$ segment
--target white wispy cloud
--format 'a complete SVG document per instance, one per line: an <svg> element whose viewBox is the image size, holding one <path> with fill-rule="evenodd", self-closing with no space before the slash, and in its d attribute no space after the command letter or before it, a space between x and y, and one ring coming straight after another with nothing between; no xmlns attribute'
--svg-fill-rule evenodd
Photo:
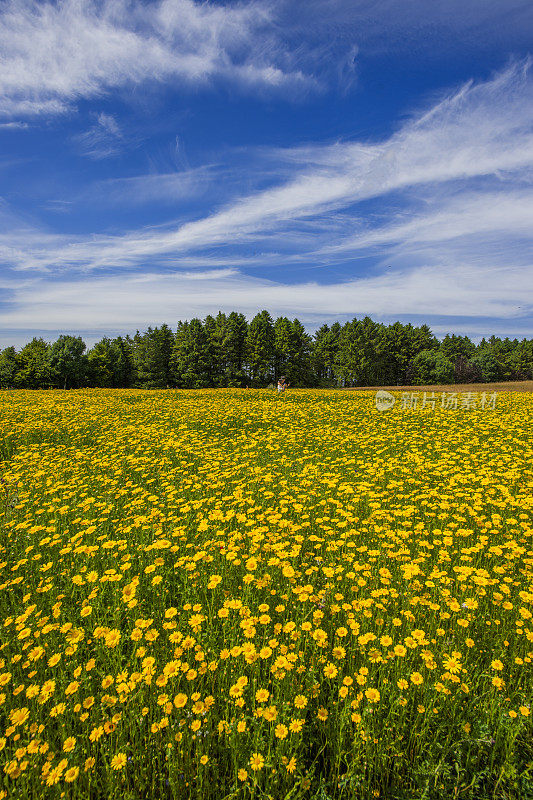
<svg viewBox="0 0 533 800"><path fill-rule="evenodd" d="M122 132L116 120L112 115L100 111L96 118L95 124L88 130L73 137L82 153L96 160L100 160L118 154L121 149L123 138Z"/></svg>
<svg viewBox="0 0 533 800"><path fill-rule="evenodd" d="M511 265L474 267L440 265L439 267L422 267L325 285L313 281L289 285L244 275L232 269L164 274L154 273L99 277L93 276L57 283L43 278L31 279L15 284L11 281L0 282L1 286L13 294L10 306L2 314L3 328L11 330L26 328L31 317L32 328L42 331L72 330L115 331L127 332L162 320L174 326L178 319L237 309L251 316L261 308L267 308L274 314L295 315L308 324L350 316L368 314L376 318L393 318L418 315L426 321L436 318L449 317L451 321L446 328L442 322L436 327L445 331L458 327L455 321L464 316L469 322L460 321L460 329L486 332L490 324L478 322L484 318L514 319L533 313L533 300L527 304L523 297L533 298L533 269L526 272Z"/></svg>
<svg viewBox="0 0 533 800"><path fill-rule="evenodd" d="M464 228L465 220L461 213L464 192L468 193L471 209L477 204L478 227L482 206L487 200L472 198L478 180L492 181L490 189L496 202L508 209L516 200L516 182L527 183L533 166L533 87L529 61L511 66L488 81L478 84L468 83L430 108L409 120L387 140L376 143L344 142L277 152L286 165L289 179L273 187L239 199L203 218L180 225L138 230L119 236L94 235L90 240L70 240L66 246L27 248L17 252L13 265L21 269L78 267L86 269L131 265L146 259L166 259L201 248L249 243L271 233L281 236L303 220L316 220L320 236L313 238L313 225L307 233L307 255L310 259L318 244L325 247L323 221L336 212L346 212L345 227L358 226L357 204L370 199L404 192L407 199L417 193L436 192L439 187L451 187L445 238L452 237L451 224ZM518 210L513 222L513 212L504 215L513 227L525 215ZM438 225L426 219L426 229L433 224L434 237L438 235ZM421 223L413 220L405 234Z"/></svg>
<svg viewBox="0 0 533 800"><path fill-rule="evenodd" d="M470 318L473 330L485 318L510 320L508 331L532 314L531 213L533 194L533 110L530 65L520 62L480 84L469 83L408 120L388 139L377 142L340 142L275 152L276 168L286 176L280 184L238 199L196 221L130 232L120 236L96 235L89 239L59 236L27 227L0 232L0 257L13 267L9 300L2 309L2 325L10 329L32 326L41 329L73 328L130 330L163 319L167 321L236 308L252 315L259 308L300 316L309 323L343 315L418 316L431 320ZM211 273L206 267L251 267L255 264L297 263L309 266L329 266L371 252L375 262L374 275L324 282L304 278L297 283L259 279L235 270ZM379 218L364 211L366 201L381 197ZM122 276L80 274L92 270L123 268ZM199 268L201 280L176 270ZM261 249L251 256L251 242ZM166 272L158 272L155 265L165 265Z"/></svg>
<svg viewBox="0 0 533 800"><path fill-rule="evenodd" d="M249 87L278 88L285 85L304 85L313 82L298 71L277 63L280 58L287 61L289 54L277 52L277 45L266 36L272 28L269 10L257 2L225 6L184 0L167 0L146 4L138 0L63 0L57 3L39 0L12 0L6 3L0 17L0 113L11 115L57 114L63 112L79 99L103 95L112 89L163 81L175 86L200 84L219 79Z"/></svg>
<svg viewBox="0 0 533 800"><path fill-rule="evenodd" d="M204 165L200 167L180 170L172 172L146 174L123 178L111 178L98 182L83 193L82 199L105 204L140 205L152 203L165 204L174 204L185 199L190 200L204 195L207 190L213 188L213 183L226 178L226 171L216 165Z"/></svg>
<svg viewBox="0 0 533 800"><path fill-rule="evenodd" d="M18 130L22 129L26 129L30 126L26 122L14 121L8 122L0 123L0 130L18 129Z"/></svg>
<svg viewBox="0 0 533 800"><path fill-rule="evenodd" d="M430 245L468 237L477 239L481 237L524 237L528 239L533 236L533 187L518 189L503 187L501 191L485 191L460 193L456 196L428 201L430 212L423 211L417 214L406 212L400 214L384 226L368 227L359 234L324 248L322 252L331 254L344 252L350 255L365 248L380 248L386 245L407 248L421 244Z"/></svg>

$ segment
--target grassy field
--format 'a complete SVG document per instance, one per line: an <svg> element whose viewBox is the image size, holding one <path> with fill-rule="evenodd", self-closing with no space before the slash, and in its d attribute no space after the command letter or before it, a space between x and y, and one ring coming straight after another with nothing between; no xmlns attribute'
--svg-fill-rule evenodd
<svg viewBox="0 0 533 800"><path fill-rule="evenodd" d="M530 711L533 689L532 395L525 393L500 394L495 410L394 409L380 413L374 407L373 392L295 390L280 398L265 390L172 391L86 390L0 393L1 502L0 571L0 798L217 798L316 798L533 798L533 735Z"/></svg>
<svg viewBox="0 0 533 800"><path fill-rule="evenodd" d="M394 386L384 386L379 388L391 391L429 391L452 392L466 392L466 391L479 393L484 392L533 392L533 380L525 380L523 381L505 381L489 383L450 384L416 385ZM378 387L349 387L348 391L376 391Z"/></svg>

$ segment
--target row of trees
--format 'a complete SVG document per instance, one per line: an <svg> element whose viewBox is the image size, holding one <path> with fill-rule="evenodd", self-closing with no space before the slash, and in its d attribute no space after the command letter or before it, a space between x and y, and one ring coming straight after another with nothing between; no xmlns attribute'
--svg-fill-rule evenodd
<svg viewBox="0 0 533 800"><path fill-rule="evenodd" d="M130 337L103 338L88 351L81 337L63 335L51 345L36 337L18 352L11 346L0 352L0 388L81 387L85 386L157 388L174 387L186 388L264 386L285 375L293 386L348 386L441 383L533 379L533 340L501 339L493 336L475 346L467 336L447 335L441 343L426 325L415 326L398 322L386 326L367 317L320 327L313 336L308 335L299 320L280 317L274 321L267 311L261 311L249 323L242 314L235 312L178 323L175 333L165 324Z"/></svg>

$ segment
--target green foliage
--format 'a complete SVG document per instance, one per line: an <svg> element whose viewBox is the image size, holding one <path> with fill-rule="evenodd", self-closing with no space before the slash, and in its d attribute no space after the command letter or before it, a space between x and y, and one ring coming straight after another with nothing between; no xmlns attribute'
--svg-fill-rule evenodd
<svg viewBox="0 0 533 800"><path fill-rule="evenodd" d="M441 351L433 350L423 350L412 360L411 365L413 383L418 385L431 384L441 384L452 383L454 378L454 368L452 363Z"/></svg>
<svg viewBox="0 0 533 800"><path fill-rule="evenodd" d="M23 348L17 358L18 362L16 375L14 380L16 388L25 388L34 389L49 385L51 381L50 356L50 346L41 338L35 338Z"/></svg>
<svg viewBox="0 0 533 800"><path fill-rule="evenodd" d="M78 388L84 385L87 374L88 362L84 353L86 346L81 338L68 335L61 335L51 347L49 361L51 378L61 389Z"/></svg>
<svg viewBox="0 0 533 800"><path fill-rule="evenodd" d="M390 325L375 322L368 316L341 324L321 325L312 338L299 320L281 316L274 321L268 311L263 310L248 323L242 313L234 312L178 323L175 334L166 323L131 337L101 338L85 356L83 342L79 337L63 336L51 346L36 337L18 353L12 346L0 352L0 388L43 388L51 385L69 389L86 385L98 387L176 388L261 387L272 385L283 374L293 387L377 386L443 383L465 383L533 379L533 340L502 339L492 336L477 346L466 336L446 335L440 344L427 325L416 326L398 321Z"/></svg>
<svg viewBox="0 0 533 800"><path fill-rule="evenodd" d="M223 349L225 364L226 385L231 386L241 386L246 385L246 375L244 370L246 354L246 346L248 327L244 314L233 312L228 316L224 332Z"/></svg>
<svg viewBox="0 0 533 800"><path fill-rule="evenodd" d="M7 347L0 354L0 388L12 388L15 384L15 378L18 367L17 355L14 346Z"/></svg>
<svg viewBox="0 0 533 800"><path fill-rule="evenodd" d="M273 321L268 311L264 310L253 318L249 326L246 341L246 356L250 378L253 385L266 385L273 379L275 365L275 334Z"/></svg>
<svg viewBox="0 0 533 800"><path fill-rule="evenodd" d="M503 379L503 368L496 355L490 348L486 347L476 353L470 361L479 371L482 381L487 382L497 381Z"/></svg>
<svg viewBox="0 0 533 800"><path fill-rule="evenodd" d="M179 324L174 346L172 352L172 373L175 384L183 388L200 388L212 385L213 371L211 363L211 351L209 337L200 319L195 318L188 322Z"/></svg>

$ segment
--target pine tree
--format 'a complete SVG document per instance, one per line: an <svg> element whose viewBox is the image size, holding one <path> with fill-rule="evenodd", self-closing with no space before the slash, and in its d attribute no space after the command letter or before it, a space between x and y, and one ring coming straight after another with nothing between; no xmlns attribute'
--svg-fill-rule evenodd
<svg viewBox="0 0 533 800"><path fill-rule="evenodd" d="M253 384L258 386L267 384L274 378L274 359L275 355L274 342L274 327L272 319L268 311L264 310L255 316L249 325L246 342L247 362L249 375Z"/></svg>
<svg viewBox="0 0 533 800"><path fill-rule="evenodd" d="M209 384L212 386L226 386L226 373L227 367L224 350L224 342L226 331L227 319L225 313L219 312L215 318L210 315L204 320L204 327L207 337L209 356Z"/></svg>
<svg viewBox="0 0 533 800"><path fill-rule="evenodd" d="M185 388L202 388L212 385L212 364L210 360L210 350L208 337L201 320L194 318L189 323L179 323L172 355L172 368L178 386Z"/></svg>
<svg viewBox="0 0 533 800"><path fill-rule="evenodd" d="M291 324L292 359L289 373L291 385L300 386L309 386L316 385L316 381L312 371L311 361L312 349L312 340L301 323L298 319L294 319Z"/></svg>
<svg viewBox="0 0 533 800"><path fill-rule="evenodd" d="M92 386L101 387L110 387L114 386L115 361L116 356L109 338L105 337L92 347L87 355L89 370L89 381Z"/></svg>
<svg viewBox="0 0 533 800"><path fill-rule="evenodd" d="M133 340L128 336L124 338L119 336L112 340L111 345L114 352L113 373L113 386L126 388L134 385L135 381L135 370L133 360Z"/></svg>
<svg viewBox="0 0 533 800"><path fill-rule="evenodd" d="M227 386L245 386L246 376L244 369L246 354L246 345L248 330L248 326L244 315L233 311L228 317L225 328L225 333L222 345L224 364L225 362L225 382Z"/></svg>
<svg viewBox="0 0 533 800"><path fill-rule="evenodd" d="M278 317L274 324L274 381L278 380L280 376L284 375L293 384L295 380L294 367L295 344L292 323L287 317Z"/></svg>
<svg viewBox="0 0 533 800"><path fill-rule="evenodd" d="M13 388L14 386L19 364L15 347L11 346L4 349L0 354L0 388Z"/></svg>
<svg viewBox="0 0 533 800"><path fill-rule="evenodd" d="M342 328L339 322L334 322L330 329L327 325L323 325L315 334L314 344L312 349L313 371L317 385L322 386L330 386L336 383L335 363L340 344Z"/></svg>
<svg viewBox="0 0 533 800"><path fill-rule="evenodd" d="M466 359L470 359L473 355L475 351L475 346L467 336L453 335L447 334L440 344L439 349L453 364L460 356Z"/></svg>
<svg viewBox="0 0 533 800"><path fill-rule="evenodd" d="M174 342L172 333L168 325L164 324L159 328L149 328L143 336L138 338L135 349L135 356L137 371L137 384L143 388L164 388L170 385L171 379L170 361Z"/></svg>

